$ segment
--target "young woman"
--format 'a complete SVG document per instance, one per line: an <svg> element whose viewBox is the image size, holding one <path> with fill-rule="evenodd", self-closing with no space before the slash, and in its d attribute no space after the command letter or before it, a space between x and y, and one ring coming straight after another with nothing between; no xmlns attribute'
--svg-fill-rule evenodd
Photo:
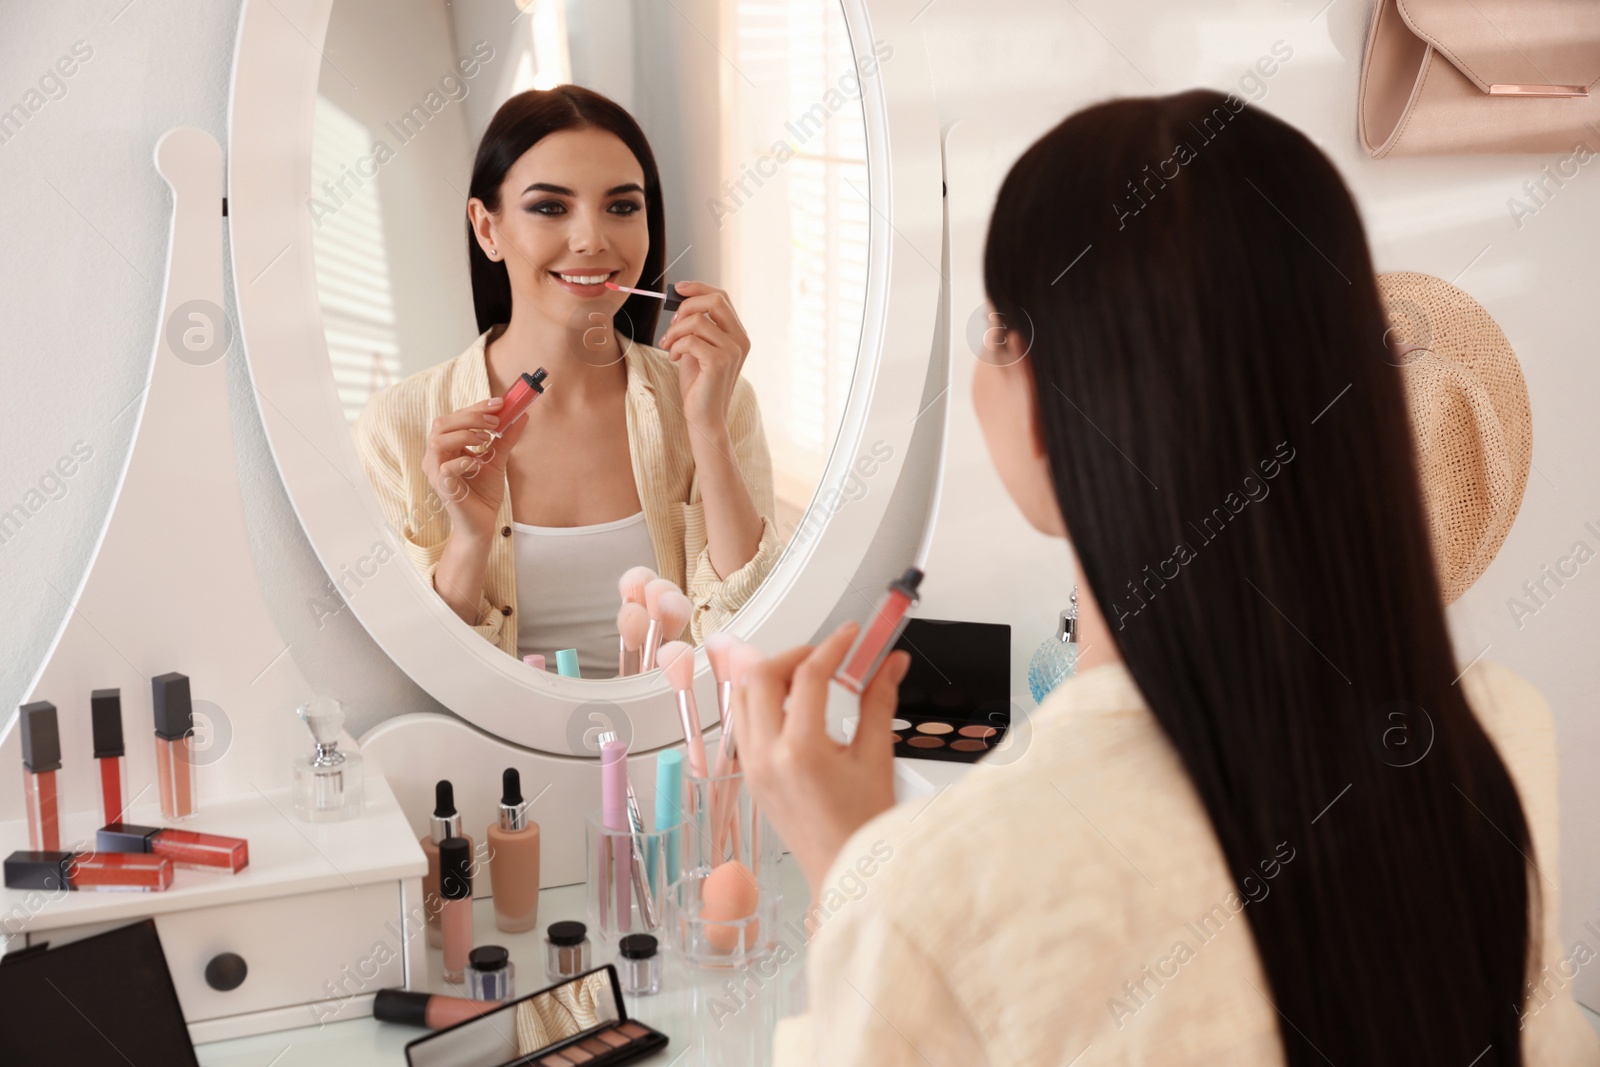
<svg viewBox="0 0 1600 1067"><path fill-rule="evenodd" d="M461 618L510 655L523 655L576 647L584 676L615 674L619 576L634 565L646 565L684 588L695 607L689 631L695 641L724 625L757 588L778 556L771 465L753 388L738 375L751 343L725 292L698 280L675 283L685 299L656 347L650 345L662 301L608 290L603 282L660 290L667 284L662 192L653 153L634 119L612 101L575 85L510 97L492 119L477 150L466 208L471 279L479 336L462 355L409 377L372 399L356 426L359 450L380 503L414 563ZM542 366L548 373L546 393L498 441L491 438L504 392L522 376Z"/></svg>
<svg viewBox="0 0 1600 1067"><path fill-rule="evenodd" d="M779 1024L779 1064L1566 1064L1600 1062L1600 1048L1565 989L1572 972L1557 939L1555 760L1549 711L1532 687L1492 663L1460 671L1447 636L1401 390L1358 211L1333 166L1301 133L1235 99L1198 90L1172 97L1115 101L1073 114L1020 157L1000 189L985 248L985 290L1004 323L1032 322L974 371L974 402L1001 481L1035 528L1070 540L1080 566L1080 667L1032 716L1030 746L1007 765L982 766L923 805L892 806L890 725L906 654L892 655L864 697L855 741L841 747L822 728L826 689L857 627L775 657L750 674L735 703L742 757L753 793L808 876L818 931L808 953L809 1015ZM1400 708L1421 754L1398 761L1385 736ZM1216 530L1197 526L1225 504L1228 520Z"/></svg>

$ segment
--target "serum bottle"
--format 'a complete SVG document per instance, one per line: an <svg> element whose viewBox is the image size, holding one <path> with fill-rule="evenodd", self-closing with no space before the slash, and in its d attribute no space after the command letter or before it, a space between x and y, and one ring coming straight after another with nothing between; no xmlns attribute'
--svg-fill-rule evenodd
<svg viewBox="0 0 1600 1067"><path fill-rule="evenodd" d="M507 767L502 776L503 791L498 810L498 822L486 828L490 848L489 871L496 926L502 932L523 932L533 929L536 924L540 877L540 827L528 819L528 804L522 796L519 771Z"/></svg>

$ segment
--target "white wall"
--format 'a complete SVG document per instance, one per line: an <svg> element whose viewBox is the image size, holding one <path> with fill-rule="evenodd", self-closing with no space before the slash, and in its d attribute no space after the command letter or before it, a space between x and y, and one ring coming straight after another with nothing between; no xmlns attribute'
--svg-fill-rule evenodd
<svg viewBox="0 0 1600 1067"><path fill-rule="evenodd" d="M934 0L919 18L933 62L942 124L1013 110L1020 100L1061 113L1113 92L1170 92L1201 83L1226 88L1279 37L1292 43L1296 55L1271 79L1262 106L1306 129L1338 162L1364 205L1380 269L1411 268L1457 279L1498 318L1521 357L1533 399L1536 468L1517 524L1492 568L1452 611L1465 661L1482 648L1537 682L1556 710L1562 745L1563 909L1571 939L1600 914L1600 841L1585 816L1600 808L1600 780L1590 766L1600 738L1592 713L1600 690L1600 561L1586 565L1517 628L1507 602L1580 540L1600 551L1600 481L1599 360L1589 323L1600 225L1600 164L1586 167L1519 228L1505 205L1552 158L1369 161L1355 148L1354 99L1368 5L1358 0L1282 0L1159 4L1104 0L1011 0L1005 24L988 0ZM127 406L147 377L170 205L150 158L157 136L174 125L199 125L226 144L226 100L237 9L223 5L71 0L48 4L0 3L0 110L20 101L80 39L93 53L0 149L0 224L9 252L0 262L0 324L6 339L0 413L0 511L29 500L43 504L0 548L0 581L6 620L0 651L0 707L15 707L63 618L103 523L128 446ZM276 576L267 593L296 661L310 682L353 694L351 731L403 712L442 710L390 664L346 611L318 630L306 601L326 595L329 582L300 531L272 465L237 349L229 358L241 480L259 570ZM926 515L926 482L908 486L856 584L874 586L902 565ZM920 422L912 460L928 475L939 410ZM93 453L59 489L48 473L81 440ZM1600 980L1586 971L1577 986L1594 1003Z"/></svg>

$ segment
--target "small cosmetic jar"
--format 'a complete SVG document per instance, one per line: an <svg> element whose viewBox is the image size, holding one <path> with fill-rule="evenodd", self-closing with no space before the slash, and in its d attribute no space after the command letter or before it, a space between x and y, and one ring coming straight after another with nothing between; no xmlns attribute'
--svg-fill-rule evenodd
<svg viewBox="0 0 1600 1067"><path fill-rule="evenodd" d="M548 979L553 982L573 977L590 970L590 945L585 924L577 921L563 921L550 924L547 930L546 974Z"/></svg>
<svg viewBox="0 0 1600 1067"><path fill-rule="evenodd" d="M617 966L621 986L624 992L631 995L653 995L659 993L661 978L661 958L657 950L657 938L647 934L631 934L620 938Z"/></svg>
<svg viewBox="0 0 1600 1067"><path fill-rule="evenodd" d="M514 965L510 962L508 950L501 946L488 945L475 948L469 953L466 974L469 999L485 1001L504 1001L513 997Z"/></svg>

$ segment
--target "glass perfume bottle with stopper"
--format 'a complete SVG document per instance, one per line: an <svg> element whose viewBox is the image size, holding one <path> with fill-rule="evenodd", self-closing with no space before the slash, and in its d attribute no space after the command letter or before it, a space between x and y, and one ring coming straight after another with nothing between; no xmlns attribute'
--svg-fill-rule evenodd
<svg viewBox="0 0 1600 1067"><path fill-rule="evenodd" d="M1075 586L1071 594L1070 607L1060 613L1057 632L1053 638L1048 638L1040 644L1029 665L1028 680L1031 695L1036 703L1041 703L1058 684L1075 673L1079 652L1077 629L1077 591Z"/></svg>
<svg viewBox="0 0 1600 1067"><path fill-rule="evenodd" d="M298 818L313 823L339 821L360 816L363 805L364 768L361 754L338 751L338 742L345 716L341 702L330 697L317 697L297 709L297 715L307 724L315 743L314 754L295 758L293 767L295 784L294 805Z"/></svg>

